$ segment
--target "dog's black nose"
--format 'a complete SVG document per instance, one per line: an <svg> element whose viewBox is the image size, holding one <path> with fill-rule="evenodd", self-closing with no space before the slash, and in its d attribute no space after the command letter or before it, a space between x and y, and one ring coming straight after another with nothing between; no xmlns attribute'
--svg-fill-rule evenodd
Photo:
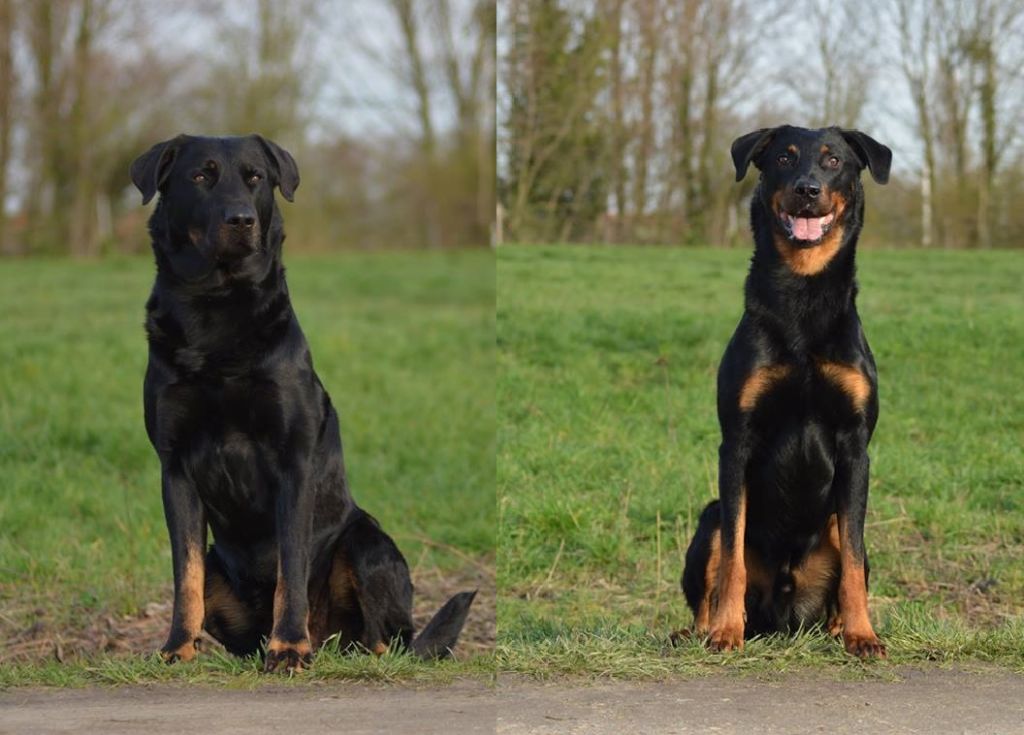
<svg viewBox="0 0 1024 735"><path fill-rule="evenodd" d="M816 198L821 192L821 186L816 180L808 178L801 178L795 184L794 189L797 194L809 198Z"/></svg>
<svg viewBox="0 0 1024 735"><path fill-rule="evenodd" d="M229 207L225 210L224 217L224 221L227 225L240 228L250 228L254 226L256 221L256 214L254 209L250 206L240 205L241 206Z"/></svg>

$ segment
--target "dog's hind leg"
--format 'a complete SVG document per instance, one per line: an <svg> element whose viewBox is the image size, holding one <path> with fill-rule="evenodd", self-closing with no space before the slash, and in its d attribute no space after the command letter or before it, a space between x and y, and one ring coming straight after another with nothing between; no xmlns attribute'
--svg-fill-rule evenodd
<svg viewBox="0 0 1024 735"><path fill-rule="evenodd" d="M412 605L413 589L406 561L392 540L369 515L357 509L340 537L332 573L332 605L346 607L354 613L352 601L358 609L358 630L352 630L349 638L372 652L379 654L385 651L392 640L397 638L403 646L409 646L413 636Z"/></svg>
<svg viewBox="0 0 1024 735"><path fill-rule="evenodd" d="M721 541L720 527L721 523L721 513L718 500L714 500L707 505L699 518L696 532L688 548L681 583L682 589L694 616L694 625L692 634L703 637L709 633L711 615L716 602L717 582L720 561ZM688 632L675 634L683 638L692 632Z"/></svg>
<svg viewBox="0 0 1024 735"><path fill-rule="evenodd" d="M829 519L818 543L792 572L793 585L790 628L807 627L824 623L830 635L837 636L841 634L843 624L839 606L839 584L841 564L839 535L837 518L834 513Z"/></svg>
<svg viewBox="0 0 1024 735"><path fill-rule="evenodd" d="M425 627L419 636L414 637L412 614L413 587L405 559L392 540L368 514L358 509L341 536L337 552L358 602L362 625L354 639L368 650L380 654L395 640L421 658L441 658L447 656L455 645L476 592L460 593L449 600Z"/></svg>
<svg viewBox="0 0 1024 735"><path fill-rule="evenodd" d="M234 655L247 656L260 651L263 638L269 635L272 622L269 611L259 604L244 600L234 591L216 551L211 548L206 557L205 586L204 590L205 610L204 629Z"/></svg>

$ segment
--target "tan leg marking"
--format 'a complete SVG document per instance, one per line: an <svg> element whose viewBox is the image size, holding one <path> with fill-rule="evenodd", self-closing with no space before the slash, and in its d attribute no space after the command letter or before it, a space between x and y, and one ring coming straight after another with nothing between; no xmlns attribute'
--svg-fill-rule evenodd
<svg viewBox="0 0 1024 735"><path fill-rule="evenodd" d="M205 586L205 606L207 618L216 615L220 620L227 632L234 633L250 629L251 623L250 611L237 597L226 580L218 574L207 575Z"/></svg>
<svg viewBox="0 0 1024 735"><path fill-rule="evenodd" d="M162 657L169 661L175 660L186 661L192 660L197 655L196 641L201 635L205 612L204 586L205 582L205 564L204 555L201 549L189 547L186 553L186 560L183 577L181 581L179 598L175 600L176 606L180 606L181 620L187 635L186 642L174 650L161 652Z"/></svg>
<svg viewBox="0 0 1024 735"><path fill-rule="evenodd" d="M285 642L273 637L269 641L267 647L267 651L279 654L287 650L293 650L304 656L311 654L312 650L311 644L308 640L296 642Z"/></svg>
<svg viewBox="0 0 1024 735"><path fill-rule="evenodd" d="M286 590L285 583L280 562L278 560L277 568L275 590L273 601L273 620L275 628L283 612L285 602Z"/></svg>
<svg viewBox="0 0 1024 735"><path fill-rule="evenodd" d="M284 671L289 672L303 670L311 665L312 659L312 648L309 632L309 614L307 616L303 640L296 641L286 641L279 638L276 632L285 608L287 594L285 582L280 563L278 560L277 577L273 605L273 631L267 646L267 653L264 670L269 672L276 670L283 664Z"/></svg>
<svg viewBox="0 0 1024 735"><path fill-rule="evenodd" d="M708 563L705 569L705 583L704 594L694 618L694 630L695 634L702 637L707 635L710 629L710 619L716 596L721 553L721 536L720 531L715 531L712 537L710 553Z"/></svg>
<svg viewBox="0 0 1024 735"><path fill-rule="evenodd" d="M834 581L840 574L841 567L838 522L836 515L832 514L829 518L826 529L815 548L809 553L800 566L792 570L795 594L793 604L798 617L807 625L818 623L828 610L828 597L833 587Z"/></svg>
<svg viewBox="0 0 1024 735"><path fill-rule="evenodd" d="M722 543L718 579L718 605L712 616L710 635L710 647L715 650L742 649L745 621L746 570L744 545L746 506L746 487L741 487L740 501L734 531L735 549L728 549Z"/></svg>
<svg viewBox="0 0 1024 735"><path fill-rule="evenodd" d="M848 530L840 519L840 536L842 540L839 597L840 614L842 619L844 644L848 653L864 658L887 656L885 647L875 633L869 618L867 591L864 566L862 560L856 560L850 550Z"/></svg>
<svg viewBox="0 0 1024 735"><path fill-rule="evenodd" d="M280 561L278 561L277 576L273 605L273 624L275 631L284 612L286 602L287 594L286 582L282 572ZM308 621L309 616L307 612L307 624L305 634L305 638L309 640Z"/></svg>

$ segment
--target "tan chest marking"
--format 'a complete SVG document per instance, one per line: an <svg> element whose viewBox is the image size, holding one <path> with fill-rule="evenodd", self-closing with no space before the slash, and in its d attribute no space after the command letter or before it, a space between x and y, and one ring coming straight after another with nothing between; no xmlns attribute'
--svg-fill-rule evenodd
<svg viewBox="0 0 1024 735"><path fill-rule="evenodd" d="M759 399L777 383L787 377L791 371L791 367L787 365L770 365L755 369L743 384L739 397L739 406L742 411L751 411L756 405Z"/></svg>
<svg viewBox="0 0 1024 735"><path fill-rule="evenodd" d="M863 411L871 394L871 385L866 375L857 368L841 363L826 361L818 361L818 368L825 379L832 383L848 396L856 411Z"/></svg>

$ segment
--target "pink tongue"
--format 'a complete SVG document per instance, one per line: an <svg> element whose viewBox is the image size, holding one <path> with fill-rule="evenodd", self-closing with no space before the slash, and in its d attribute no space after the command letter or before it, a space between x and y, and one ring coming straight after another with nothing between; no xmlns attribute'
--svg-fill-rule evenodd
<svg viewBox="0 0 1024 735"><path fill-rule="evenodd" d="M792 229L793 235L796 239L801 240L813 241L821 238L822 234L822 218L794 218L792 221Z"/></svg>

